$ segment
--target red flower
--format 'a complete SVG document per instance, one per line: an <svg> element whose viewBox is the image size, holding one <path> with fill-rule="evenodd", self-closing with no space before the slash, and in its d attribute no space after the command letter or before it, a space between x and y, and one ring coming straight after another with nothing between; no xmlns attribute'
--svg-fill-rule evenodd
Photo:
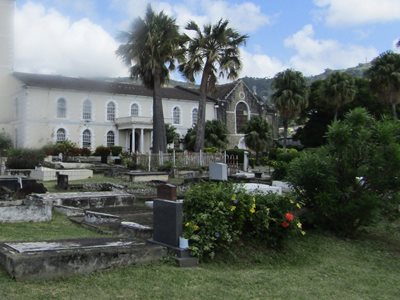
<svg viewBox="0 0 400 300"><path fill-rule="evenodd" d="M294 219L294 215L291 213L289 212L285 214L285 217L288 222L292 222Z"/></svg>
<svg viewBox="0 0 400 300"><path fill-rule="evenodd" d="M281 226L284 228L288 228L290 224L288 222L284 221L281 223Z"/></svg>

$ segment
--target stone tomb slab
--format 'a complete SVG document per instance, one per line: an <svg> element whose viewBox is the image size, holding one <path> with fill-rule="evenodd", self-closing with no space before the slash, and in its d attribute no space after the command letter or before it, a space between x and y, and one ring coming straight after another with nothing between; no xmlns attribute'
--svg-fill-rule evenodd
<svg viewBox="0 0 400 300"><path fill-rule="evenodd" d="M56 193L38 194L30 195L27 200L26 203L32 202L41 201L48 204L65 206L83 208L104 207L127 206L133 205L134 203L135 196L131 194L123 192L115 191L110 191L108 192L88 192L66 193Z"/></svg>
<svg viewBox="0 0 400 300"><path fill-rule="evenodd" d="M10 276L18 281L29 280L49 279L70 276L74 274L87 273L112 267L123 266L144 263L154 261L159 259L165 255L165 249L159 246L147 244L143 242L132 239L108 238L97 238L95 239L75 239L52 241L28 242L10 242L0 243L0 263L6 270Z"/></svg>

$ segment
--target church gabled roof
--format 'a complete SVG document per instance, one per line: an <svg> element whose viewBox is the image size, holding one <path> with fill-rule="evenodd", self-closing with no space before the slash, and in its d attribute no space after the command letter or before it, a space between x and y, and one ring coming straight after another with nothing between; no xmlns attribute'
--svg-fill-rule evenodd
<svg viewBox="0 0 400 300"><path fill-rule="evenodd" d="M239 81L235 81L235 82L225 84L216 86L215 90L212 94L213 97L217 99L223 100L226 99L228 94L237 86L238 82Z"/></svg>
<svg viewBox="0 0 400 300"><path fill-rule="evenodd" d="M48 75L25 73L15 72L14 76L26 86L50 89L61 89L83 91L101 92L113 94L132 95L145 96L152 97L153 95L152 90L149 89L142 85L109 81L103 80L83 78L78 78L55 75ZM188 100L198 100L199 98L198 94L183 88L161 88L161 98Z"/></svg>

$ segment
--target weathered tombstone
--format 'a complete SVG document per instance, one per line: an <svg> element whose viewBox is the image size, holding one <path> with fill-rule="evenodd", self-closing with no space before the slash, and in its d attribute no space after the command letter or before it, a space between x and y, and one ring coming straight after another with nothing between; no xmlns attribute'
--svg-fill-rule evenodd
<svg viewBox="0 0 400 300"><path fill-rule="evenodd" d="M157 198L159 199L163 199L167 200L176 201L177 199L176 188L177 187L171 184L162 184L157 187Z"/></svg>
<svg viewBox="0 0 400 300"><path fill-rule="evenodd" d="M227 181L228 177L228 171L227 164L221 163L213 163L209 165L209 178L210 180Z"/></svg>
<svg viewBox="0 0 400 300"><path fill-rule="evenodd" d="M0 159L1 160L0 169L0 175L4 175L5 173L6 168L5 161L2 159Z"/></svg>
<svg viewBox="0 0 400 300"><path fill-rule="evenodd" d="M166 197L171 199L155 199L153 202L153 238L150 242L162 245L172 249L176 252L177 257L175 258L180 267L193 267L198 264L198 260L190 255L190 251L187 249L187 245L183 248L181 248L180 238L182 237L183 225L183 201L176 201L176 186L170 184L160 185L157 191L158 197Z"/></svg>
<svg viewBox="0 0 400 300"><path fill-rule="evenodd" d="M248 151L244 151L243 167L243 171L247 172L248 171L249 163L248 155L249 153Z"/></svg>
<svg viewBox="0 0 400 300"><path fill-rule="evenodd" d="M183 210L183 203L169 200L155 199L153 202L153 241L170 246L175 248L179 248L179 238L182 234Z"/></svg>
<svg viewBox="0 0 400 300"><path fill-rule="evenodd" d="M57 188L65 190L69 189L68 188L68 175L61 174L58 172L56 172L57 180Z"/></svg>

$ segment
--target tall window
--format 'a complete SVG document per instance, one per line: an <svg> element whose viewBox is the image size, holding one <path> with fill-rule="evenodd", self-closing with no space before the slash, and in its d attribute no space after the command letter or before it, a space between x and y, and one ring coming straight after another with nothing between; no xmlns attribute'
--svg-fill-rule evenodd
<svg viewBox="0 0 400 300"><path fill-rule="evenodd" d="M66 100L63 98L59 98L57 101L57 118L66 118L67 108Z"/></svg>
<svg viewBox="0 0 400 300"><path fill-rule="evenodd" d="M249 118L249 112L247 106L244 102L241 102L237 104L236 109L236 132L239 133L243 133L244 131L244 129Z"/></svg>
<svg viewBox="0 0 400 300"><path fill-rule="evenodd" d="M89 129L87 129L83 131L82 136L82 147L85 148L89 148L90 150L91 146L91 133Z"/></svg>
<svg viewBox="0 0 400 300"><path fill-rule="evenodd" d="M66 133L65 129L61 128L57 130L56 135L56 142L62 142L66 140Z"/></svg>
<svg viewBox="0 0 400 300"><path fill-rule="evenodd" d="M198 109L196 108L195 107L192 111L192 126L195 126L197 124L198 120Z"/></svg>
<svg viewBox="0 0 400 300"><path fill-rule="evenodd" d="M110 121L114 121L115 119L115 103L113 102L109 102L107 105L107 120Z"/></svg>
<svg viewBox="0 0 400 300"><path fill-rule="evenodd" d="M86 99L83 103L82 112L82 116L83 120L91 120L92 118L92 108L91 101L88 99Z"/></svg>
<svg viewBox="0 0 400 300"><path fill-rule="evenodd" d="M139 116L139 108L138 104L135 103L131 105L131 116Z"/></svg>
<svg viewBox="0 0 400 300"><path fill-rule="evenodd" d="M108 131L107 134L107 147L110 147L115 145L115 135L113 131Z"/></svg>
<svg viewBox="0 0 400 300"><path fill-rule="evenodd" d="M180 118L181 114L180 109L179 107L174 107L173 110L173 124L178 124L182 123L180 122Z"/></svg>

